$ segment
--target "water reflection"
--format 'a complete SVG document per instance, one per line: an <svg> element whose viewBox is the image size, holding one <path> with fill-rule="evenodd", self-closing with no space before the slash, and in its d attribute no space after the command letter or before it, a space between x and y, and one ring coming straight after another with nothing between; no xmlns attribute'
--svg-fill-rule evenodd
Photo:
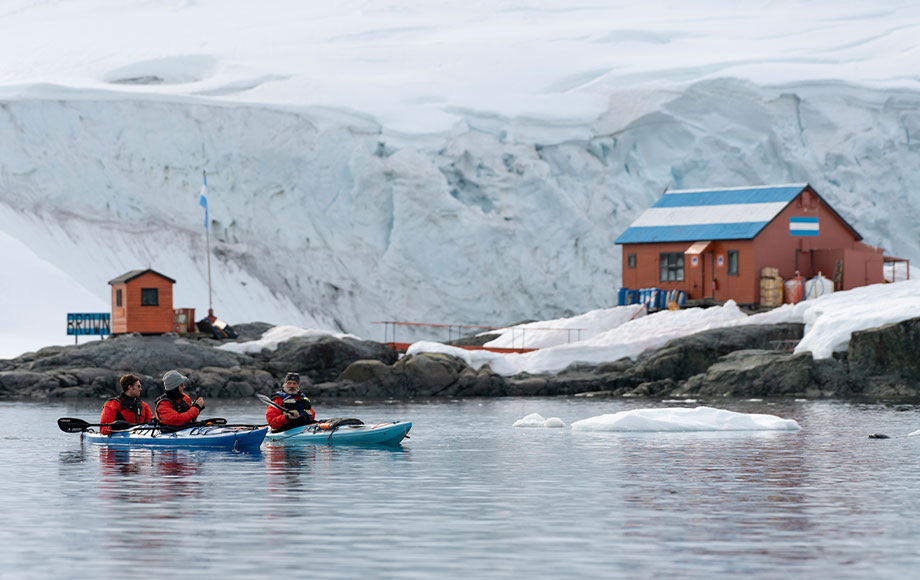
<svg viewBox="0 0 920 580"><path fill-rule="evenodd" d="M347 461L349 457L363 456L364 457L377 455L408 458L410 454L408 449L402 446L370 445L359 446L353 445L266 445L264 451L268 480L269 491L282 487L289 488L302 486L302 477L318 466L328 466L337 461Z"/></svg>
<svg viewBox="0 0 920 580"><path fill-rule="evenodd" d="M85 451L82 447L76 451L65 451L59 453L59 461L63 464L78 464L86 462L86 455Z"/></svg>

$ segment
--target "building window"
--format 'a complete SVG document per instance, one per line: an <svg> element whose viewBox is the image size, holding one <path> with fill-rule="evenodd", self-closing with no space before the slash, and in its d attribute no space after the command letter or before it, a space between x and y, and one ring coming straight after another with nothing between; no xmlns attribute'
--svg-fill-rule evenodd
<svg viewBox="0 0 920 580"><path fill-rule="evenodd" d="M121 308L122 304L122 290L120 289L116 289L116 306Z"/></svg>
<svg viewBox="0 0 920 580"><path fill-rule="evenodd" d="M727 253L727 274L731 276L738 276L739 260L739 252L736 250L729 250Z"/></svg>
<svg viewBox="0 0 920 580"><path fill-rule="evenodd" d="M629 269L635 269L636 267L636 254L632 253L628 254L627 261L627 265Z"/></svg>
<svg viewBox="0 0 920 580"><path fill-rule="evenodd" d="M141 306L158 306L158 289L154 288L141 288Z"/></svg>
<svg viewBox="0 0 920 580"><path fill-rule="evenodd" d="M660 281L684 281L684 253L660 253Z"/></svg>

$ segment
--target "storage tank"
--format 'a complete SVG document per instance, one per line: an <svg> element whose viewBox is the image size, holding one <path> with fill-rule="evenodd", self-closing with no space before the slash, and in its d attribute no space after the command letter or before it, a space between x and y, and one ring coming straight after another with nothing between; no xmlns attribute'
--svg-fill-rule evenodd
<svg viewBox="0 0 920 580"><path fill-rule="evenodd" d="M789 280L784 283L784 299L785 303L792 304L798 303L804 299L804 278L800 275L798 269L795 272L795 277Z"/></svg>
<svg viewBox="0 0 920 580"><path fill-rule="evenodd" d="M804 287L805 295L805 299L814 299L824 295L829 294L834 292L834 282L831 280L824 277L820 271L817 276L806 281Z"/></svg>

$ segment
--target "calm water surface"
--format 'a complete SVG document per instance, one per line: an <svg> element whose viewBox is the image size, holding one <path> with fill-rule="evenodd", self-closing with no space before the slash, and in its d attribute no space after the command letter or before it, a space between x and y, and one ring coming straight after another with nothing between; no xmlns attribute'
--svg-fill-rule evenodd
<svg viewBox="0 0 920 580"><path fill-rule="evenodd" d="M116 450L81 444L79 436L58 431L57 417L98 418L100 402L0 403L0 510L0 575L4 578L101 578L161 574L174 578L230 578L322 575L338 578L701 578L746 576L752 578L916 578L920 559L920 438L902 437L920 428L919 408L825 402L720 402L711 406L743 412L774 414L799 421L802 431L787 433L575 433L568 429L513 429L511 423L532 412L572 421L621 410L662 405L643 401L563 399L507 399L320 406L322 416L356 416L368 422L403 418L414 421L410 439L397 449L341 447L263 448L258 452ZM210 401L205 415L259 423L263 409L250 400ZM866 435L880 431L899 438L868 441Z"/></svg>

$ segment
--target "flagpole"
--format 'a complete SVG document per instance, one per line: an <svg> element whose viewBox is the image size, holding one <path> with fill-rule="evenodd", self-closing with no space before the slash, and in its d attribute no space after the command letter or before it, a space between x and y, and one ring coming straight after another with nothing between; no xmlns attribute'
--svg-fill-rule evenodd
<svg viewBox="0 0 920 580"><path fill-rule="evenodd" d="M208 277L209 301L209 317L213 317L212 291L211 274L210 254L209 243L209 230L206 229L206 241L207 255Z"/></svg>
<svg viewBox="0 0 920 580"><path fill-rule="evenodd" d="M211 270L210 256L209 239L209 233L208 214L206 200L203 195L207 190L206 170L203 170L203 178L202 199L205 199L204 205L206 214L205 217L206 241L208 276L209 309L209 314L208 316L210 320L214 320L213 312L212 293Z"/></svg>

